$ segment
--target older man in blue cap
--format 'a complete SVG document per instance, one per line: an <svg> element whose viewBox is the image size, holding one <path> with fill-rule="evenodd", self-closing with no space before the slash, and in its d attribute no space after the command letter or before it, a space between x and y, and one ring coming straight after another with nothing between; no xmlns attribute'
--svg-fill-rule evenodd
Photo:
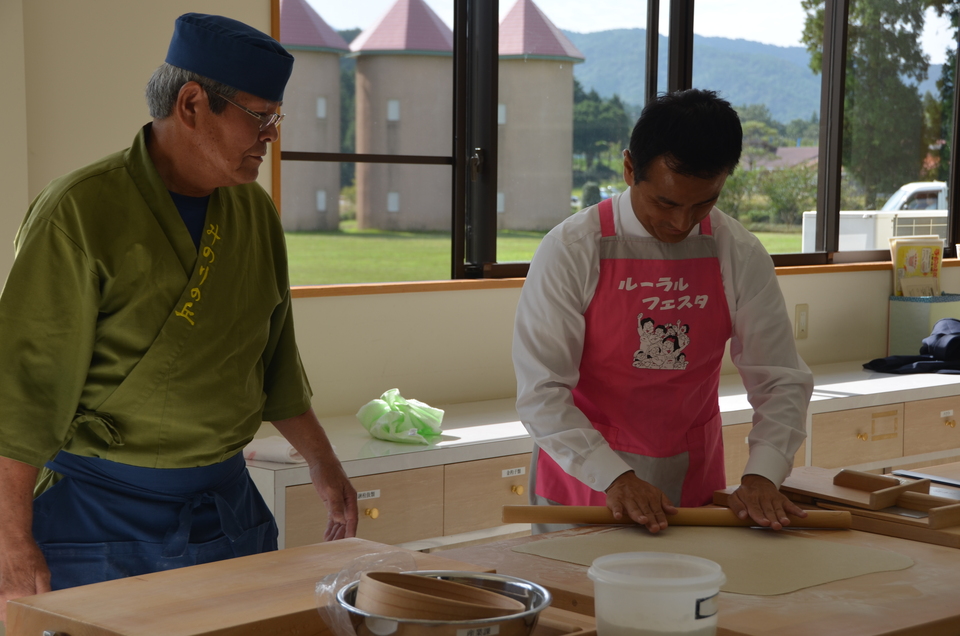
<svg viewBox="0 0 960 636"><path fill-rule="evenodd" d="M329 513L327 540L354 535L357 517L356 496L310 405L311 392L295 343L283 232L271 199L255 182L269 143L277 139L283 93L294 59L274 40L241 22L218 16L187 14L178 19L165 63L153 74L146 91L152 122L144 126L128 149L53 181L33 202L16 238L17 256L0 299L0 514L0 618L4 618L6 601L23 595L277 549L277 525L248 476L241 451L265 420L270 420L308 461L313 482Z"/></svg>

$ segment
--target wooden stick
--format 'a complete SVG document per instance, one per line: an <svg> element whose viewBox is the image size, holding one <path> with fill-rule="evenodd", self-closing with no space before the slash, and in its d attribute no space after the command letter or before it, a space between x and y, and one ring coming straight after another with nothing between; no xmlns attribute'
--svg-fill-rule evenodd
<svg viewBox="0 0 960 636"><path fill-rule="evenodd" d="M633 520L624 515L620 520L615 519L608 508L600 506L503 505L502 519L503 523L576 524L634 524ZM679 526L724 526L747 527L759 525L751 519L740 520L730 508L679 508L676 515L667 515L668 524ZM847 529L851 527L851 517L850 512L810 510L805 518L788 515L791 521L791 527Z"/></svg>

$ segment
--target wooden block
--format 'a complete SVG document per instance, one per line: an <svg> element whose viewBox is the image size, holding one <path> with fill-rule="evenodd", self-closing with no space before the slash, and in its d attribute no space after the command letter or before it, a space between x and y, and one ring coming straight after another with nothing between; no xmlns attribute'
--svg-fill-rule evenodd
<svg viewBox="0 0 960 636"><path fill-rule="evenodd" d="M868 493L866 505L862 506L872 510L880 510L894 505L901 494L908 491L925 493L929 492L930 480L921 480L902 483L896 477L890 477L846 469L843 469L833 477L833 485L850 488ZM832 499L825 495L825 499Z"/></svg>
<svg viewBox="0 0 960 636"><path fill-rule="evenodd" d="M960 549L960 528L955 527L937 530L918 526L868 517L855 513L852 517L853 529L867 532L953 548Z"/></svg>
<svg viewBox="0 0 960 636"><path fill-rule="evenodd" d="M929 509L928 526L932 529L938 529L960 525L960 503L936 508Z"/></svg>
<svg viewBox="0 0 960 636"><path fill-rule="evenodd" d="M837 503L864 508L868 507L870 502L869 493L859 489L836 485L833 482L835 476L839 473L840 469L826 469L812 466L795 468L790 475L786 478L781 486L781 491L790 496L796 494L819 499L826 499Z"/></svg>

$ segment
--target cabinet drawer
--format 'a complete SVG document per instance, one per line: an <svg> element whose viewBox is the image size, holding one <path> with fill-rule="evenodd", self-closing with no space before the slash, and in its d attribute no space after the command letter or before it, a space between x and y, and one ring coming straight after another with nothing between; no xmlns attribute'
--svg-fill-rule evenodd
<svg viewBox="0 0 960 636"><path fill-rule="evenodd" d="M359 520L356 537L387 544L394 544L443 535L443 466L425 468L352 478L351 482L358 493ZM311 483L286 487L286 525L285 546L288 548L322 542L328 514Z"/></svg>
<svg viewBox="0 0 960 636"><path fill-rule="evenodd" d="M752 428L752 423L744 423L722 427L722 436L724 448L726 480L728 486L739 485L744 470L749 456L749 447L747 438ZM796 453L794 459L794 466L805 466L805 455L806 441L804 441Z"/></svg>
<svg viewBox="0 0 960 636"><path fill-rule="evenodd" d="M904 456L960 448L960 428L956 425L960 416L960 397L951 397L910 402L906 403L904 407Z"/></svg>
<svg viewBox="0 0 960 636"><path fill-rule="evenodd" d="M848 466L881 460L901 457L903 453L903 403L812 415L812 465L827 468Z"/></svg>
<svg viewBox="0 0 960 636"><path fill-rule="evenodd" d="M531 453L446 465L444 469L444 534L449 535L501 525L502 505L526 504L528 500L528 476Z"/></svg>

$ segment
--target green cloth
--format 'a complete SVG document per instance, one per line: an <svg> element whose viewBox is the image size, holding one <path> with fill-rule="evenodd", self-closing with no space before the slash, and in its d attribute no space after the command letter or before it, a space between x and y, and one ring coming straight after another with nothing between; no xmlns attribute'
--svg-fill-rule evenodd
<svg viewBox="0 0 960 636"><path fill-rule="evenodd" d="M211 197L199 254L147 152L148 125L138 134L131 148L53 181L32 204L16 238L16 258L0 298L0 442L0 455L40 467L60 450L147 468L186 468L221 462L240 451L253 437L263 420L280 420L308 411L311 393L295 343L283 231L271 199L257 183L217 189Z"/></svg>
<svg viewBox="0 0 960 636"><path fill-rule="evenodd" d="M429 444L437 440L441 433L441 424L444 411L430 406L417 400L403 398L397 389L391 389L384 393L381 398L370 401L359 410L356 416L363 426L377 439L405 443Z"/></svg>

